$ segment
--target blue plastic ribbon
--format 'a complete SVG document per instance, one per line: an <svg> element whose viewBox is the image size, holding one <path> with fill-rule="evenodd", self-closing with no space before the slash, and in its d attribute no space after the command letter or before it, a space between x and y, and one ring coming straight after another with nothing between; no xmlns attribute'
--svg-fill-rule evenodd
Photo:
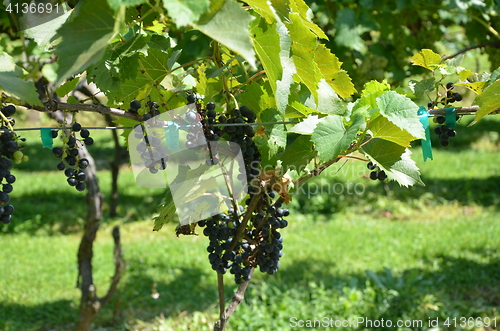
<svg viewBox="0 0 500 331"><path fill-rule="evenodd" d="M41 128L40 131L41 138L42 142L43 148L47 148L52 149L53 147L52 129L50 128Z"/></svg>
<svg viewBox="0 0 500 331"><path fill-rule="evenodd" d="M173 151L178 151L179 149L179 126L177 123L170 121L166 121L165 136L167 145L167 149Z"/></svg>
<svg viewBox="0 0 500 331"><path fill-rule="evenodd" d="M446 112L445 116L446 122L446 126L449 128L455 128L456 126L456 112L454 107L449 107L451 108L445 108L445 112Z"/></svg>
<svg viewBox="0 0 500 331"><path fill-rule="evenodd" d="M432 148L430 136L429 120L428 118L430 114L429 114L425 108L425 107L421 106L417 113L419 117L425 131L425 139L421 139L421 142L424 162L429 158L433 161Z"/></svg>

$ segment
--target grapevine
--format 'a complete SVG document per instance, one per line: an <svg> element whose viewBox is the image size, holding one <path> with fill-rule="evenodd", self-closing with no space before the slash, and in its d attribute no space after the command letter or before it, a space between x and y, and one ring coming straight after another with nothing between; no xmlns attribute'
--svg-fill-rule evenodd
<svg viewBox="0 0 500 331"><path fill-rule="evenodd" d="M206 187L197 194L216 198L224 208L199 205L186 198L183 206L190 214L189 220L176 227L177 234L206 236L208 261L217 275L221 316L214 329L222 330L242 298L255 269L270 275L276 274L280 268L290 213L286 207L296 189L342 159L366 161L370 180L393 180L404 186L424 184L409 147L419 139L431 155L429 117L434 117L438 126L433 130L444 147L456 136L455 123L465 114L476 114L476 120L498 111L499 72L477 74L461 66L457 55L442 56L431 50L448 27L435 24L435 18L445 14L444 10L427 10L414 17L403 0L394 10L370 5L368 9L341 4L342 10L331 27L320 29L304 1L293 0L276 3L272 1L191 1L188 7L181 1L136 1L130 6L111 1L85 0L65 17L50 23L43 29L30 29L29 39L36 49L33 53L25 43L19 52L0 52L2 100L0 136L0 222L9 223L14 209L9 203L16 177L10 173L12 165L28 159L24 154L23 139L14 132L15 121L11 117L18 106L46 113L56 111L75 114L93 112L105 115L127 136L133 171L140 167L142 178L168 178L166 182L154 182L167 190L153 227L156 231L182 213L172 194L174 185L191 175L196 179L220 169L228 192L223 196ZM91 146L94 142L89 130L73 117L68 127L55 128L51 133L52 139L59 138L62 144L52 148L58 170L64 174L69 185L79 191L98 192L97 181L81 146ZM82 270L91 265L92 242L98 227L98 217L88 217L88 226L79 253L82 281L81 315L93 317L99 307L111 299L97 300L91 272ZM484 22L494 10L477 19L489 33L479 32L488 44L485 49L495 65L496 46L490 39L498 36L496 22ZM227 308L223 282L225 274L230 274L238 288ZM226 167L227 154L241 156L242 162L235 167L236 177L228 176ZM190 156L202 157L200 164L176 162L177 150ZM474 106L459 107L465 100L461 88L475 92ZM89 99L75 99L82 86L92 86L96 92L86 94ZM394 87L412 73L424 78L411 81L410 86ZM233 181L245 186L243 198L232 192ZM166 121L162 119L177 109L188 110ZM115 291L121 270L118 265L111 289ZM465 20L469 16L452 14L448 20ZM354 82L346 69L357 68ZM383 25L371 23L373 17L383 18ZM184 190L197 190L201 179ZM357 29L358 20L365 22L363 29ZM325 27L331 18L323 16ZM162 130L151 134L152 127Z"/></svg>
<svg viewBox="0 0 500 331"><path fill-rule="evenodd" d="M60 171L64 171L69 186L74 187L78 191L84 191L86 187L84 182L86 179L86 175L84 171L90 163L86 158L82 158L79 153L77 142L90 146L94 143L93 138L90 137L90 131L82 127L80 123L74 122L71 126L70 130L61 129L51 131L52 138L56 138L60 135L63 143L63 147L53 147L52 152L55 157L62 160L55 167Z"/></svg>
<svg viewBox="0 0 500 331"><path fill-rule="evenodd" d="M23 152L24 146L19 144L25 142L25 138L22 138L14 132L15 121L11 116L16 113L16 107L11 104L2 107L0 113L1 118L0 123L0 182L1 186L0 197L0 222L6 224L10 223L14 212L14 206L9 203L11 198L10 194L13 190L13 185L16 181L16 177L10 172L13 164L18 164L24 161L28 161L28 156L24 155Z"/></svg>

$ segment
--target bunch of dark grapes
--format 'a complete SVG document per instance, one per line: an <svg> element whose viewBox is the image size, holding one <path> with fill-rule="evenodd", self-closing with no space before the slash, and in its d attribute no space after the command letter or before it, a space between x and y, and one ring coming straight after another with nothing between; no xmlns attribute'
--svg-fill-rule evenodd
<svg viewBox="0 0 500 331"><path fill-rule="evenodd" d="M368 162L367 167L370 170L372 170L369 176L371 180L377 180L384 181L387 177L387 175L384 170L381 170L377 165L372 162Z"/></svg>
<svg viewBox="0 0 500 331"><path fill-rule="evenodd" d="M260 236L258 243L256 260L261 272L267 273L271 275L278 271L280 264L280 259L283 254L283 238L278 230L287 227L289 223L282 217L287 217L290 213L288 209L281 208L283 202L279 199L273 203L275 193L271 191L268 193L268 197L264 197L264 202L267 202L268 206L266 210L256 214L254 223L255 223L257 229L261 229Z"/></svg>
<svg viewBox="0 0 500 331"><path fill-rule="evenodd" d="M1 187L0 194L0 222L7 224L11 222L12 215L14 211L14 207L9 203L10 199L10 194L13 190L13 184L16 180L16 177L10 173L13 163L17 164L28 160L28 157L22 153L24 146L19 144L19 141L24 142L26 138L22 138L11 130L15 124L15 120L10 117L16 113L16 107L12 105L8 105L1 108L0 145L0 183Z"/></svg>
<svg viewBox="0 0 500 331"><path fill-rule="evenodd" d="M147 104L150 110L149 111L149 112L143 115L143 120L145 121L150 119L151 118L160 114L159 108L159 104L156 102L152 101L148 101Z"/></svg>
<svg viewBox="0 0 500 331"><path fill-rule="evenodd" d="M168 158L167 152L165 146L162 145L160 138L147 134L142 124L135 127L135 138L141 141L139 143L136 147L136 151L140 154L141 159L152 174L156 174L160 170L166 169Z"/></svg>
<svg viewBox="0 0 500 331"><path fill-rule="evenodd" d="M159 115L160 113L158 109L159 108L159 104L157 102L149 101L148 100L147 104L149 108L149 112L145 111L143 112L139 112L139 108L140 110L142 106L139 100L132 100L129 105L128 112L135 114L143 114L143 121L146 121L150 119L155 116Z"/></svg>
<svg viewBox="0 0 500 331"><path fill-rule="evenodd" d="M95 142L90 136L89 130L82 127L80 123L74 122L69 131L61 129L59 130L52 130L52 137L57 139L59 132L57 131L62 131L61 136L63 143L63 147L55 147L52 149L53 155L62 160L56 165L57 169L64 172L67 178L67 182L70 186L74 187L79 191L84 191L86 187L84 182L86 179L86 175L83 171L89 164L88 160L80 156L77 144L77 140L82 141L85 145L90 146ZM79 133L80 138L77 138L77 133Z"/></svg>
<svg viewBox="0 0 500 331"><path fill-rule="evenodd" d="M457 137L456 136L457 134L455 130L452 129L445 125L443 124L447 121L446 120L444 116L440 116L436 117L436 122L441 125L435 127L434 132L438 135L440 143L441 146L445 147L449 145L449 138Z"/></svg>
<svg viewBox="0 0 500 331"><path fill-rule="evenodd" d="M289 209L282 209L282 198L275 200L276 194L272 191L262 193L260 183L260 156L258 149L253 140L254 130L250 124L255 122L257 116L248 107L244 106L225 113L217 112L215 104L209 101L203 109L197 96L193 94L188 96L188 104L196 104L185 114L185 120L189 123L198 123L201 128L195 124L188 130L186 148L206 148L206 141L217 141L221 139L235 143L239 146L243 155L246 175L242 173L237 178L248 183L248 198L245 205L250 204L255 195L259 196L257 206L250 216L246 216L248 223L242 231L241 236L237 237L238 229L243 226L242 222L247 212L244 207L240 205L231 207L227 213L219 214L198 222L197 226L204 227L203 234L209 238L209 244L207 248L209 260L213 269L222 274L228 271L235 276L235 282L239 284L250 279L252 268L259 267L261 271L270 274L275 274L280 265L279 261L282 255L283 241L280 230L289 224L284 218L289 215ZM206 165L215 165L219 162L217 150L211 150L211 156ZM214 145L210 145L209 149L215 149Z"/></svg>
<svg viewBox="0 0 500 331"><path fill-rule="evenodd" d="M235 213L234 209L230 209L227 214L218 214L206 220L202 220L197 223L197 226L204 227L203 234L209 238L209 244L207 248L208 257L213 269L221 274L225 274L229 268L230 273L235 275L236 282L239 284L242 280L246 281L250 280L250 275L251 267L248 262L248 258L250 257L252 250L251 246L245 241L240 241L233 243L239 223L239 216ZM246 234L251 236L251 233Z"/></svg>
<svg viewBox="0 0 500 331"><path fill-rule="evenodd" d="M218 214L206 220L199 221L197 225L204 228L202 233L210 239L207 249L209 260L214 270L222 274L228 271L234 275L236 285L251 279L251 269L258 266L260 271L272 275L276 273L280 265L280 259L283 255L283 238L279 230L286 227L289 223L283 218L290 215L289 209L283 209L281 200L274 201L275 193L271 191L263 195L259 204L258 210L254 212L250 220L254 230L245 229L242 238L235 238L238 228L241 224L241 219L244 215L244 208L239 206L239 213L235 215L235 211L232 207L227 214Z"/></svg>
<svg viewBox="0 0 500 331"><path fill-rule="evenodd" d="M454 89L454 85L452 82L448 82L446 86L446 97L444 97L441 101L444 105L452 103L462 101L463 98L461 94L457 92L453 92L452 90Z"/></svg>
<svg viewBox="0 0 500 331"><path fill-rule="evenodd" d="M446 96L445 96L439 101L432 100L428 102L428 109L432 109L439 103L444 104L442 105L446 106L452 103L462 101L463 97L460 93L451 91L455 88L454 83L450 82L449 81L446 85Z"/></svg>
<svg viewBox="0 0 500 331"><path fill-rule="evenodd" d="M248 192L251 198L260 191L258 183L256 183L256 179L259 178L261 173L260 166L261 157L257 147L252 139L255 135L253 127L245 124L256 122L256 115L247 106L242 106L238 109L235 109L229 114L219 116L218 121L221 124L238 124L236 125L223 127L224 133L228 140L238 144L243 155L245 166L246 180L248 184ZM241 180L245 178L237 178Z"/></svg>

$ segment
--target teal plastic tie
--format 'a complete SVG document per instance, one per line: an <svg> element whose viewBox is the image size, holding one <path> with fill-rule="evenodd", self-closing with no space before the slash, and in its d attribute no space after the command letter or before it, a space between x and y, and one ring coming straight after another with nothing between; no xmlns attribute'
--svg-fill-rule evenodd
<svg viewBox="0 0 500 331"><path fill-rule="evenodd" d="M454 107L449 107L451 108L445 108L446 115L445 116L446 122L446 126L450 128L455 128L456 126L456 112Z"/></svg>
<svg viewBox="0 0 500 331"><path fill-rule="evenodd" d="M433 161L432 148L430 136L429 120L428 118L430 114L429 114L425 108L422 105L418 111L418 115L425 131L425 140L421 138L421 142L424 162L429 158Z"/></svg>
<svg viewBox="0 0 500 331"><path fill-rule="evenodd" d="M170 121L166 121L165 136L167 145L167 149L173 151L178 151L179 149L179 126L177 123Z"/></svg>
<svg viewBox="0 0 500 331"><path fill-rule="evenodd" d="M41 128L40 131L43 147L43 148L47 148L52 149L53 147L53 143L52 132L51 128Z"/></svg>

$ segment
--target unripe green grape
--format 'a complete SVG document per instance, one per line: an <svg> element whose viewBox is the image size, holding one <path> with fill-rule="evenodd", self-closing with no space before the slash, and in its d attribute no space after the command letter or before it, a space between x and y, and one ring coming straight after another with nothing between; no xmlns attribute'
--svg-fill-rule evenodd
<svg viewBox="0 0 500 331"><path fill-rule="evenodd" d="M13 159L16 160L20 160L22 159L24 154L23 153L23 152L19 150L13 153Z"/></svg>

